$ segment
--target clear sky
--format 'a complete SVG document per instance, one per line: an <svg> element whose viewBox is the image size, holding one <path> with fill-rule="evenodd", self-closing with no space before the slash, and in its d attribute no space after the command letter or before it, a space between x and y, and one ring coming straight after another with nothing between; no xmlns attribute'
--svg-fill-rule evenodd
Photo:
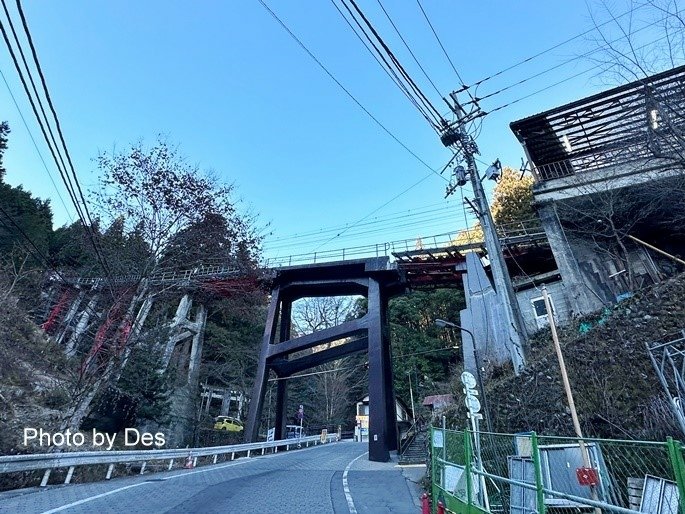
<svg viewBox="0 0 685 514"><path fill-rule="evenodd" d="M455 231L465 224L460 194L444 200L445 181L434 174L374 123L294 42L256 0L214 2L66 0L55 2L25 0L24 8L80 180L87 187L97 182L93 158L101 151L124 147L140 138L153 143L157 134L165 134L194 163L236 186L237 197L267 225L266 247L271 255L309 252ZM468 85L593 27L585 1L421 1L451 58ZM270 7L368 110L433 169L440 169L450 156L430 127L370 56L329 1L268 0ZM66 223L75 212L62 206L8 92L12 90L64 199L68 201L60 182L4 45L0 52L0 66L10 90L0 80L0 119L11 123L10 149L6 153L7 180L52 201L56 225ZM499 159L518 168L523 153L508 127L509 122L607 88L594 70L487 116L478 140L484 162ZM477 93L484 95L571 59L571 62L481 103L485 111L530 94L594 66L588 59L573 59L595 46L585 36L484 83ZM461 86L414 0L383 0L384 6L442 95ZM447 111L444 103L420 71L386 19L377 0L357 1L432 102ZM305 239L287 237L352 224L385 205L364 221L371 222L365 230L351 229L336 238L340 230ZM615 3L618 14L627 9L621 1ZM426 176L422 182L390 201Z"/></svg>

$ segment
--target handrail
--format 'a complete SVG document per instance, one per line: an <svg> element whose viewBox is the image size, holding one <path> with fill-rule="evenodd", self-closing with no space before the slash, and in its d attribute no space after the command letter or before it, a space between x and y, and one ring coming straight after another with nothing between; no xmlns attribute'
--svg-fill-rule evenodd
<svg viewBox="0 0 685 514"><path fill-rule="evenodd" d="M168 470L172 468L174 460L192 458L195 465L198 457L214 456L214 464L219 455L231 454L231 461L237 453L246 452L248 458L253 450L262 450L262 456L266 449L285 447L287 451L291 446L316 445L322 442L322 436L316 435L306 437L223 446L172 449L94 451L88 451L0 456L0 474L5 473L42 470L47 470L40 485L45 487L51 470L59 468L70 468L65 483L69 483L73 470L77 466L110 464L106 479L110 477L114 465L118 463L140 462L144 464L150 461L170 460ZM326 443L338 440L338 433L333 433L326 436Z"/></svg>
<svg viewBox="0 0 685 514"><path fill-rule="evenodd" d="M430 241L431 250L442 249L451 249L460 246L459 240L467 238L469 242L483 242L482 232L472 227L456 232L448 232L428 236L346 248L342 248L268 258L262 261L259 266L262 271L286 267L373 257L392 257L394 253L400 253L423 249L423 240ZM193 269L179 270L161 270L147 277L148 283L157 285L168 282L187 281L217 277L236 277L246 274L238 267L223 265L204 265ZM545 235L540 220L532 217L532 219L498 225L496 229L502 240L531 237L538 238ZM81 285L96 285L103 281L101 277L67 277L65 281ZM114 282L120 283L141 280L142 276L134 275L113 277Z"/></svg>

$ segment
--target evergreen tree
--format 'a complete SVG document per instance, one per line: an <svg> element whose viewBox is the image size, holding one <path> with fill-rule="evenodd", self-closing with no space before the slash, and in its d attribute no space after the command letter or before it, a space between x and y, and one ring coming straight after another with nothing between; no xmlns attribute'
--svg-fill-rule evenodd
<svg viewBox="0 0 685 514"><path fill-rule="evenodd" d="M5 121L0 123L0 183L2 183L6 171L3 164L3 155L5 150L7 149L8 135L10 132L9 124Z"/></svg>
<svg viewBox="0 0 685 514"><path fill-rule="evenodd" d="M491 210L494 220L498 225L502 225L527 221L535 217L535 213L532 206L533 200L533 177L527 173L521 176L520 172L509 167L504 167L501 177L494 189L494 200L492 204Z"/></svg>

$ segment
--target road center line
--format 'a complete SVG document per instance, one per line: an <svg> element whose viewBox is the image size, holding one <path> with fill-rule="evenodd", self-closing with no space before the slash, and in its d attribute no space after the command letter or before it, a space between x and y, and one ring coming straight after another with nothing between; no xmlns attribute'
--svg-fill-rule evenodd
<svg viewBox="0 0 685 514"><path fill-rule="evenodd" d="M368 454L368 452L364 452L364 453L358 456L349 462L344 471L342 480L344 492L348 506L349 512L351 514L358 514L350 491L347 477L352 465L359 459L364 456Z"/></svg>

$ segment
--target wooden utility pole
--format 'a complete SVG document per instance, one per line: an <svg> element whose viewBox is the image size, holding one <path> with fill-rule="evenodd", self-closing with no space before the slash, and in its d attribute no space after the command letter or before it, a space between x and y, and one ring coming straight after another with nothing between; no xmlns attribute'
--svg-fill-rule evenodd
<svg viewBox="0 0 685 514"><path fill-rule="evenodd" d="M578 438L581 455L584 468L593 468L587 446L584 441L582 432L566 367L556 328L553 311L547 290L545 285L542 285L542 291L545 307L554 345L560 368L563 385L567 400L570 410L575 433ZM592 499L598 501L597 486L590 486ZM595 508L595 514L601 514L601 509Z"/></svg>

